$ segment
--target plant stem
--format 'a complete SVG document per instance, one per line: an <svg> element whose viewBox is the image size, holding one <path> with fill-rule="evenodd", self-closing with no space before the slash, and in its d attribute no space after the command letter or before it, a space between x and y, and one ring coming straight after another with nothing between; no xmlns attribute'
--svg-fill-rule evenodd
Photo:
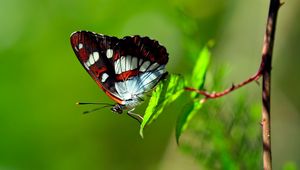
<svg viewBox="0 0 300 170"><path fill-rule="evenodd" d="M280 0L270 0L269 12L267 22L267 26L264 38L263 48L262 53L262 57L261 68L263 68L262 73L263 78L262 85L262 105L263 103L262 112L262 128L263 148L263 164L264 170L271 170L272 168L271 142L271 135L270 102L271 79L272 59L272 55L274 42L276 25L277 17L278 10L281 4L280 5Z"/></svg>

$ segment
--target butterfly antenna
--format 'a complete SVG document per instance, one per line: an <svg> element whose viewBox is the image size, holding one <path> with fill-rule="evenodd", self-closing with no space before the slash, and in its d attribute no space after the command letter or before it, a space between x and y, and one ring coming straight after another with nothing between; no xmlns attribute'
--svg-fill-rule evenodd
<svg viewBox="0 0 300 170"><path fill-rule="evenodd" d="M108 103L96 102L78 102L75 104L80 105L104 105L104 106L90 110L82 112L84 113L82 114L85 114L97 111L98 110L108 107L111 107L115 105L113 104Z"/></svg>
<svg viewBox="0 0 300 170"><path fill-rule="evenodd" d="M110 106L114 106L114 104L107 103L95 102L78 102L75 104L80 105L101 105Z"/></svg>
<svg viewBox="0 0 300 170"><path fill-rule="evenodd" d="M112 107L107 105L105 106L104 106L90 110L82 112L84 113L82 114L87 114L93 112L94 112L107 107Z"/></svg>

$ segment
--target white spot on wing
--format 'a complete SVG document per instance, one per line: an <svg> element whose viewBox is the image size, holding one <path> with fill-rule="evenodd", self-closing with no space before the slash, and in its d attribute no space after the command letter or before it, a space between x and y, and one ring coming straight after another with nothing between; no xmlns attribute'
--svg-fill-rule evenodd
<svg viewBox="0 0 300 170"><path fill-rule="evenodd" d="M88 59L85 64L85 65L88 69L91 65Z"/></svg>
<svg viewBox="0 0 300 170"><path fill-rule="evenodd" d="M112 58L113 54L113 50L111 49L107 49L106 54L107 58Z"/></svg>
<svg viewBox="0 0 300 170"><path fill-rule="evenodd" d="M89 60L90 65L93 65L95 62L93 55L94 54L90 54L89 57L88 62Z"/></svg>
<svg viewBox="0 0 300 170"><path fill-rule="evenodd" d="M97 52L93 52L93 57L95 62L97 62L99 59L99 53Z"/></svg>
<svg viewBox="0 0 300 170"><path fill-rule="evenodd" d="M142 63L143 61L144 60L140 58L139 61L139 67Z"/></svg>
<svg viewBox="0 0 300 170"><path fill-rule="evenodd" d="M125 71L133 70L132 69L131 65L132 67L131 61L132 57L128 55L127 57L126 55L125 62Z"/></svg>
<svg viewBox="0 0 300 170"><path fill-rule="evenodd" d="M102 76L101 82L105 82L109 76L107 73L103 73Z"/></svg>
<svg viewBox="0 0 300 170"><path fill-rule="evenodd" d="M124 56L123 55L120 59L121 72L127 71L125 69L126 63L125 62L126 60Z"/></svg>
<svg viewBox="0 0 300 170"><path fill-rule="evenodd" d="M148 69L148 71L151 71L157 68L159 65L158 63L155 63L151 65Z"/></svg>
<svg viewBox="0 0 300 170"><path fill-rule="evenodd" d="M89 65L88 67L87 63L84 63L85 68L89 70Z"/></svg>
<svg viewBox="0 0 300 170"><path fill-rule="evenodd" d="M137 68L137 58L136 57L132 57L132 61L131 65L132 69L133 70Z"/></svg>
<svg viewBox="0 0 300 170"><path fill-rule="evenodd" d="M93 52L93 53L89 55L89 59L83 64L88 68L89 67L99 60L100 56L99 58L99 54L96 50L96 52Z"/></svg>
<svg viewBox="0 0 300 170"><path fill-rule="evenodd" d="M120 59L118 59L118 60L114 62L115 73L118 74L119 74L123 71L121 71L120 63Z"/></svg>
<svg viewBox="0 0 300 170"><path fill-rule="evenodd" d="M149 66L150 65L150 61L146 61L141 65L140 70L141 72L145 72Z"/></svg>
<svg viewBox="0 0 300 170"><path fill-rule="evenodd" d="M83 48L83 44L81 43L78 44L78 49L82 49Z"/></svg>

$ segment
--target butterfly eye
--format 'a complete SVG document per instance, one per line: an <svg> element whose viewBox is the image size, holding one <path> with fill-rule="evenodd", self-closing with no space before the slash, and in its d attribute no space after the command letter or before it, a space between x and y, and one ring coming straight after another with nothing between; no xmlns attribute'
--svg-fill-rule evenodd
<svg viewBox="0 0 300 170"><path fill-rule="evenodd" d="M121 107L119 106L121 105L116 104L118 105L116 105L110 109L112 110L112 111L119 114L122 114L123 111Z"/></svg>

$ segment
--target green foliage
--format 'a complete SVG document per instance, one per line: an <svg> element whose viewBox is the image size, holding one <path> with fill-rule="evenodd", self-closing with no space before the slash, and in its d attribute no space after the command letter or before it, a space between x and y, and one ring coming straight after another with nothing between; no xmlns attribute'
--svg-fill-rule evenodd
<svg viewBox="0 0 300 170"><path fill-rule="evenodd" d="M193 70L191 82L192 87L199 89L202 89L204 84L205 78L205 77L210 60L211 56L211 54L207 46L205 46L200 52L198 56L198 58ZM191 97L194 98L195 98L197 94L195 93L191 93Z"/></svg>
<svg viewBox="0 0 300 170"><path fill-rule="evenodd" d="M178 118L176 126L176 141L178 145L179 143L179 139L181 135L186 129L187 128L189 123L195 115L201 109L202 105L202 103L198 102L191 102L187 104L182 112L182 113Z"/></svg>
<svg viewBox="0 0 300 170"><path fill-rule="evenodd" d="M191 81L192 87L199 89L203 89L204 84L207 70L209 63L211 55L211 54L207 46L205 46L199 53L198 58L193 70L192 77ZM190 121L200 109L202 107L202 103L199 102L199 98L197 101L193 99L197 98L198 94L192 91L191 96L194 102L189 103L186 107L184 111L182 113L178 118L176 126L176 139L177 143L179 143L179 139L181 135L187 127Z"/></svg>
<svg viewBox="0 0 300 170"><path fill-rule="evenodd" d="M190 121L189 126L182 137L180 146L184 152L194 157L204 167L208 169L259 169L261 165L261 142L260 127L258 123L260 119L260 105L250 104L251 103L246 94L236 94L234 98L227 96L225 100L221 99L208 101L203 104L201 108L201 114L196 114ZM215 89L221 88L223 80L224 73L224 69L219 69L214 75L214 79L211 83L211 87Z"/></svg>
<svg viewBox="0 0 300 170"><path fill-rule="evenodd" d="M140 126L140 134L142 138L143 136L143 131L146 125L148 125L160 115L165 107L166 106L170 103L177 99L182 93L184 89L183 90L185 83L183 77L179 75L172 74L167 77L167 79L159 83L154 92L153 92L146 110L145 113L143 121Z"/></svg>

